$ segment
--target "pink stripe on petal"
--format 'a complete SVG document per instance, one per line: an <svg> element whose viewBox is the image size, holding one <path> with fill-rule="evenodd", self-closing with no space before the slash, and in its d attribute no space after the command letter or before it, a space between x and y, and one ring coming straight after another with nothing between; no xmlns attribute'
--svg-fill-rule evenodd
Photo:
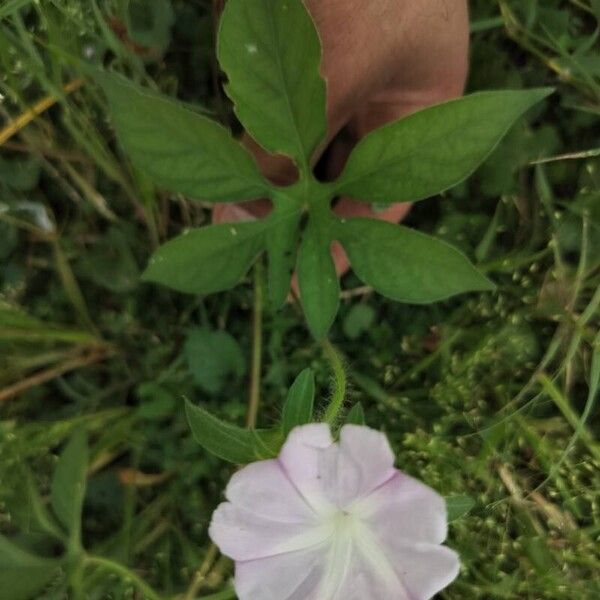
<svg viewBox="0 0 600 600"><path fill-rule="evenodd" d="M315 513L293 485L278 460L268 460L249 464L232 476L225 493L227 499L238 507L242 508L251 513L284 523L307 523L314 522L316 518Z"/></svg>
<svg viewBox="0 0 600 600"><path fill-rule="evenodd" d="M364 553L360 551L360 540L352 549L348 570L348 576L339 582L335 595L331 596L331 600L362 600L366 599L389 600L413 600L408 595L398 580L391 580L380 576L376 568L366 558Z"/></svg>
<svg viewBox="0 0 600 600"><path fill-rule="evenodd" d="M410 594L411 600L430 600L433 596L446 587L459 575L460 565L458 555L454 551L444 546L427 544L417 544L416 546L401 548L397 548L389 558L393 563L398 576L404 583Z"/></svg>
<svg viewBox="0 0 600 600"><path fill-rule="evenodd" d="M293 483L311 506L321 514L326 514L337 507L344 507L368 494L391 478L396 473L393 467L394 457L386 437L380 432L364 427L349 425L342 427L339 444L333 444L328 426L323 423L296 428L290 435L280 455L280 460Z"/></svg>
<svg viewBox="0 0 600 600"><path fill-rule="evenodd" d="M336 451L328 424L311 424L295 428L290 434L280 453L279 460L291 482L306 501L319 515L329 514L335 507L325 493L325 487L329 484L328 469L329 461L324 460L324 453L329 449Z"/></svg>
<svg viewBox="0 0 600 600"><path fill-rule="evenodd" d="M394 476L397 471L393 468L394 462L394 456L386 436L380 432L363 426L347 425L341 428L338 463L334 479L336 488L334 492L337 505L343 507L348 505L369 494Z"/></svg>
<svg viewBox="0 0 600 600"><path fill-rule="evenodd" d="M421 542L440 544L445 540L447 533L447 520L445 500L431 488L409 476L397 471L393 478L381 486L366 498L356 503L351 509L353 513L362 518L375 534L379 536L383 543L398 541L402 543Z"/></svg>
<svg viewBox="0 0 600 600"><path fill-rule="evenodd" d="M218 546L223 554L237 561L246 561L309 548L324 542L331 536L330 528L317 524L309 526L305 523L283 523L279 521L256 515L227 502L220 505L214 513L209 529L209 534L214 543Z"/></svg>
<svg viewBox="0 0 600 600"><path fill-rule="evenodd" d="M319 548L309 550L299 551L253 561L236 563L235 576L235 587L239 600L326 600L318 594L327 566L325 560L326 550Z"/></svg>

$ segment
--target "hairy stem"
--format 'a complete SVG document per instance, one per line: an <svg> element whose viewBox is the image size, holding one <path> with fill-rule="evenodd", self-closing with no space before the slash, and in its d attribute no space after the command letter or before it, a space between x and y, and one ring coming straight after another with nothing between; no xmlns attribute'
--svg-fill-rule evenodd
<svg viewBox="0 0 600 600"><path fill-rule="evenodd" d="M345 397L347 380L346 374L340 354L329 340L324 340L322 344L325 355L329 361L333 377L333 391L331 400L325 412L324 421L333 426L336 424L343 406Z"/></svg>

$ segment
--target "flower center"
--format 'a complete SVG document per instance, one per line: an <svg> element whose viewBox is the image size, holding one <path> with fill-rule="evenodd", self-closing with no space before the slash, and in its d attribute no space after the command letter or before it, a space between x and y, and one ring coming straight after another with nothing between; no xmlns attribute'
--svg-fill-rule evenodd
<svg viewBox="0 0 600 600"><path fill-rule="evenodd" d="M383 582L386 588L398 590L398 600L408 600L409 596L402 583L399 579L377 539L361 515L351 510L338 509L326 518L325 526L329 534L330 545L327 560L327 576L320 591L319 599L328 600L335 597L340 582L347 576L348 572L358 564L368 565L369 570L377 574L378 579Z"/></svg>
<svg viewBox="0 0 600 600"><path fill-rule="evenodd" d="M348 542L355 532L357 524L359 523L358 517L352 513L341 509L334 512L327 520L327 525L331 530L331 534L338 538L342 538Z"/></svg>

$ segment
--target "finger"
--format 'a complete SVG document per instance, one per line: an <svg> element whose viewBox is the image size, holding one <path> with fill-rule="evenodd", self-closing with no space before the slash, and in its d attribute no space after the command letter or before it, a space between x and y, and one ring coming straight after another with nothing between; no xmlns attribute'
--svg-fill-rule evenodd
<svg viewBox="0 0 600 600"><path fill-rule="evenodd" d="M317 162L324 150L340 130L375 91L382 89L391 76L387 66L398 35L394 28L383 27L384 31L379 31L384 24L397 21L398 12L403 10L409 0L379 0L375 3L358 3L347 0L307 0L306 5L314 20L322 43L321 74L327 82L327 106L328 128L326 138L320 148L312 158L313 164ZM289 158L268 153L246 133L243 138L244 143L253 154L265 176L278 185L289 185L297 179L297 170Z"/></svg>
<svg viewBox="0 0 600 600"><path fill-rule="evenodd" d="M358 202L349 198L343 198L335 205L334 212L339 215L346 218L359 217L373 218L383 220L392 223L399 223L404 219L410 210L412 205L409 203L395 203L380 211L375 211L372 206L365 203ZM352 267L342 246L339 242L335 242L332 246L332 254L337 274L340 278Z"/></svg>
<svg viewBox="0 0 600 600"><path fill-rule="evenodd" d="M225 203L215 204L212 211L212 221L216 224L228 222L247 221L266 217L271 212L272 208L270 201L266 200L258 200L239 204L231 203Z"/></svg>
<svg viewBox="0 0 600 600"><path fill-rule="evenodd" d="M338 143L332 147L328 169L328 177L334 179L340 174L354 143L375 129L431 105L460 96L464 90L468 69L468 16L466 4L461 1L452 18L448 17L454 38L454 44L446 49L448 53L448 59L443 63L428 61L417 68L420 74L419 78L415 77L414 70L397 70L393 79L385 89L372 95L368 102L359 108ZM333 209L338 215L346 218L357 217L375 218L394 223L400 223L410 210L411 203L394 203L382 210L375 210L372 205L342 196ZM350 264L343 248L339 243L335 243L332 250L337 272L341 276L349 270ZM437 44L447 45L447 41L441 36L435 39ZM438 50L431 50L434 55L445 49L438 46ZM440 73L440 64L444 64L445 74Z"/></svg>

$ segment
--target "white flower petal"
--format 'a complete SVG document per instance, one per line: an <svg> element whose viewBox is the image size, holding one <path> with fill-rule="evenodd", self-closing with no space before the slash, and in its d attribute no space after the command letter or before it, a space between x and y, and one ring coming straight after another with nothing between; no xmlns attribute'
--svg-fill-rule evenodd
<svg viewBox="0 0 600 600"><path fill-rule="evenodd" d="M393 544L395 540L402 540L407 543L414 542L422 542L434 544L441 544L447 536L447 520L445 500L431 488L409 476L398 471L391 479L366 498L360 501L352 507L352 512L364 519L374 533L385 543Z"/></svg>
<svg viewBox="0 0 600 600"><path fill-rule="evenodd" d="M237 561L247 561L308 548L323 542L331 535L331 529L318 524L311 524L306 522L292 523L286 523L261 516L238 507L231 503L227 502L221 504L214 513L209 529L209 534L214 543L218 546L223 554Z"/></svg>
<svg viewBox="0 0 600 600"><path fill-rule="evenodd" d="M336 518L338 522L326 560L326 574L319 591L319 598L323 600L361 600L365 598L371 598L379 600L413 600L403 582L377 539L365 524L351 514Z"/></svg>
<svg viewBox="0 0 600 600"><path fill-rule="evenodd" d="M377 569L367 558L365 553L361 552L358 546L353 546L349 560L346 577L339 580L335 594L330 596L331 600L363 600L367 599L380 600L411 600L397 578L381 577Z"/></svg>
<svg viewBox="0 0 600 600"><path fill-rule="evenodd" d="M236 563L235 578L235 588L239 600L325 600L319 594L319 589L324 576L326 565L323 561L327 551L326 547L317 547L312 549L288 553L253 561Z"/></svg>
<svg viewBox="0 0 600 600"><path fill-rule="evenodd" d="M324 485L328 478L326 474L329 469L330 460L324 460L327 448L337 453L337 447L333 445L330 429L327 424L310 424L293 429L289 436L280 453L279 460L290 480L310 506L320 514L331 512L334 507L325 494Z"/></svg>
<svg viewBox="0 0 600 600"><path fill-rule="evenodd" d="M293 429L277 460L265 461L248 466L234 476L226 492L229 502L222 504L214 514L209 533L223 553L236 560L236 590L241 600L428 600L458 575L459 563L455 552L439 545L445 539L447 531L445 502L437 493L418 481L394 469L394 457L386 438L380 432L357 426L343 426L339 444L334 444L327 424L313 424Z"/></svg>
<svg viewBox="0 0 600 600"><path fill-rule="evenodd" d="M335 501L338 506L345 507L370 493L394 476L396 472L394 468L394 456L386 436L380 432L363 426L347 425L341 428L339 448L339 455L335 471L328 480L336 488L333 492Z"/></svg>
<svg viewBox="0 0 600 600"><path fill-rule="evenodd" d="M398 577L404 584L409 593L410 600L428 600L451 583L458 575L460 568L459 556L454 551L444 546L428 544L418 544L414 546L398 547L388 554L388 559L393 562Z"/></svg>
<svg viewBox="0 0 600 600"><path fill-rule="evenodd" d="M314 424L296 428L291 433L280 455L280 460L291 480L309 504L320 514L327 514L337 507L344 507L368 494L388 480L394 475L394 456L384 434L366 427L347 425L341 429L340 444L333 444L329 427L325 424Z"/></svg>
<svg viewBox="0 0 600 600"><path fill-rule="evenodd" d="M232 504L249 512L269 519L284 523L307 523L314 522L317 516L290 481L278 460L265 460L248 465L234 474L229 483L225 493L226 497Z"/></svg>
<svg viewBox="0 0 600 600"><path fill-rule="evenodd" d="M409 545L399 538L392 548L383 544L364 523L358 521L355 528L353 552L346 576L340 583L336 595L331 596L331 600L360 600L367 597L379 600L428 600L454 580L459 572L459 561L456 553L445 547L432 544L419 544Z"/></svg>

